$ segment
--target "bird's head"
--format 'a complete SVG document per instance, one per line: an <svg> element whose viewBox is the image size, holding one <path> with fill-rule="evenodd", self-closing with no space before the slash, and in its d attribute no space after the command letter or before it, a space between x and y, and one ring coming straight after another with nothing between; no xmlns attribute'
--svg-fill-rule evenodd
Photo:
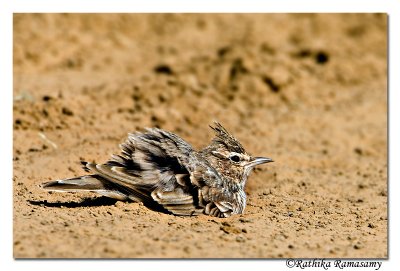
<svg viewBox="0 0 400 271"><path fill-rule="evenodd" d="M205 155L210 163L220 175L232 181L244 186L250 173L255 166L265 163L273 162L272 159L264 157L254 157L247 153L240 142L235 138L218 122L214 122L214 126L209 126L215 131L215 137L209 145L201 151L203 155Z"/></svg>

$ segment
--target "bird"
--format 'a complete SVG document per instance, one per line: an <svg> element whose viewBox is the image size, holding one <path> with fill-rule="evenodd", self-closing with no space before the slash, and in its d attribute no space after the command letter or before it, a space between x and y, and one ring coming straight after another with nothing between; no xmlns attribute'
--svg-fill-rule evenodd
<svg viewBox="0 0 400 271"><path fill-rule="evenodd" d="M245 186L249 175L254 167L261 164L273 162L272 158L262 157L254 157L247 153L241 143L234 137L218 122L214 120L214 126L210 125L215 134L210 144L198 151L183 139L177 135L159 128L147 128L142 132L129 133L126 141L120 144L120 154L114 155L105 163L99 164L81 161L84 170L89 174L77 177L46 182L40 186L44 189L49 191L66 192L91 191L116 200L142 202L145 206L167 213L179 216L194 216L203 214L215 217L225 218L237 214L243 214L246 206L246 199Z"/></svg>

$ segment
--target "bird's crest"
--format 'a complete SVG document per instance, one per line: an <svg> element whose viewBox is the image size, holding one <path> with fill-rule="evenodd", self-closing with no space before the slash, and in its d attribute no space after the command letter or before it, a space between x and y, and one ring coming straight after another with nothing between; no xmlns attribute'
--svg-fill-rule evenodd
<svg viewBox="0 0 400 271"><path fill-rule="evenodd" d="M213 143L224 145L228 150L233 151L239 153L245 153L245 151L243 147L240 142L227 131L219 122L215 121L214 122L214 126L209 125L211 126L209 127L214 130L215 134L215 138L213 139Z"/></svg>

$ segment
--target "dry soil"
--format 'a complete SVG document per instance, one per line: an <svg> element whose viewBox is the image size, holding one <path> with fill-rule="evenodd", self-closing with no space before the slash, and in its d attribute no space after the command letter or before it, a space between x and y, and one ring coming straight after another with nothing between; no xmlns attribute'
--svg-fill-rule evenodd
<svg viewBox="0 0 400 271"><path fill-rule="evenodd" d="M387 16L382 14L56 14L14 14L14 99L13 128L14 257L19 258L101 258L160 258L169 257L200 258L363 257L384 258L388 256L387 243ZM205 146L212 137L212 131L207 126L217 119L241 141L250 154L270 156L277 162L258 168L250 177L247 185L248 203L245 214L224 219L205 216L179 217L150 210L138 203L119 202L89 193L48 193L37 186L45 181L83 175L79 160L105 162L111 154L119 151L118 144L126 138L127 133L155 126L177 133L198 149Z"/></svg>

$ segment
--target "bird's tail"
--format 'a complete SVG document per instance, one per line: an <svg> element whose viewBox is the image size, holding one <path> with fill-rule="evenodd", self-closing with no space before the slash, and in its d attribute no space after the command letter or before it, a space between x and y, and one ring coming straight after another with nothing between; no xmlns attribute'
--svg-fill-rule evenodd
<svg viewBox="0 0 400 271"><path fill-rule="evenodd" d="M57 180L44 183L39 187L49 191L64 192L68 192L89 191L98 193L102 195L120 200L127 200L129 196L117 190L110 187L105 179L97 175L87 175L68 179Z"/></svg>

